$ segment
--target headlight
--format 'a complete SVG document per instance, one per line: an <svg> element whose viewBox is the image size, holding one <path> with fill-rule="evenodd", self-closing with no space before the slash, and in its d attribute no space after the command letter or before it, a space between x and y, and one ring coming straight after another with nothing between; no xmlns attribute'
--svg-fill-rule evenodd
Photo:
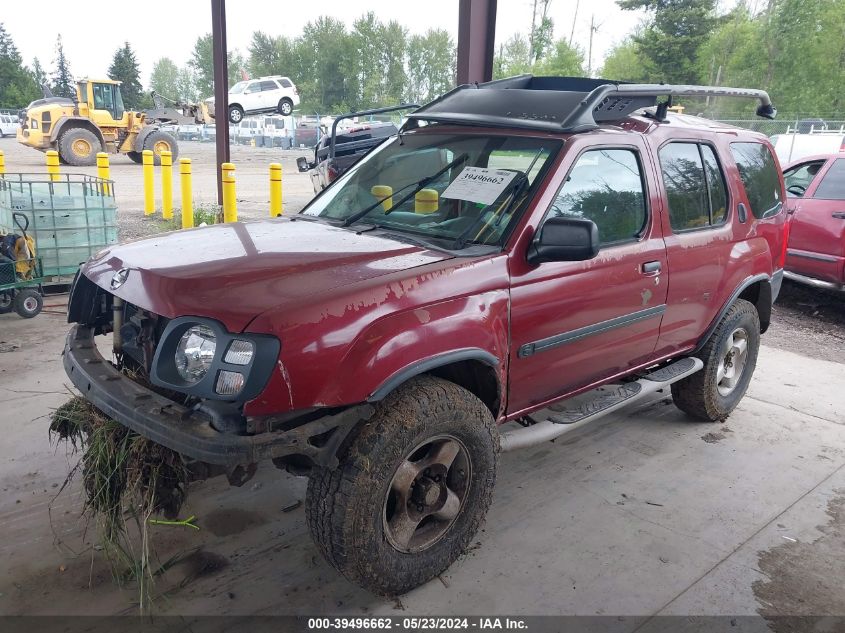
<svg viewBox="0 0 845 633"><path fill-rule="evenodd" d="M169 320L159 338L150 372L151 384L200 398L242 402L255 398L265 387L279 358L280 342L276 336L257 333L231 333L219 322L203 317L184 316Z"/></svg>
<svg viewBox="0 0 845 633"><path fill-rule="evenodd" d="M205 325L197 325L189 328L182 336L177 346L175 357L175 362L178 373L182 379L190 383L195 383L202 379L208 372L214 359L216 347L216 337L211 328Z"/></svg>

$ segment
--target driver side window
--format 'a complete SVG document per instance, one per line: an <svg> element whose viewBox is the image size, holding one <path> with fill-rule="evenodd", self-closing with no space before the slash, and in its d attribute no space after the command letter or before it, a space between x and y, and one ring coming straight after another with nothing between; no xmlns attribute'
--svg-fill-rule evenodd
<svg viewBox="0 0 845 633"><path fill-rule="evenodd" d="M579 157L551 206L549 217L565 216L592 220L598 227L600 245L607 245L631 241L638 238L645 226L647 217L643 180L639 161L635 151L624 149L599 149L585 152Z"/></svg>
<svg viewBox="0 0 845 633"><path fill-rule="evenodd" d="M805 163L794 167L784 173L784 177L787 193L791 197L803 197L815 177L823 166L825 161L819 160Z"/></svg>

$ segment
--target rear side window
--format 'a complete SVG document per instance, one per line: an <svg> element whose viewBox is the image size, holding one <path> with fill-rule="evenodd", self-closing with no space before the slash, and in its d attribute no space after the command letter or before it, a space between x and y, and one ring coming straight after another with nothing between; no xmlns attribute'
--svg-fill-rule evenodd
<svg viewBox="0 0 845 633"><path fill-rule="evenodd" d="M845 200L845 159L837 159L831 166L816 190L814 198L833 200Z"/></svg>
<svg viewBox="0 0 845 633"><path fill-rule="evenodd" d="M647 216L643 181L638 157L633 151L621 149L601 149L588 151L580 156L570 172L566 181L552 204L550 212L550 217L565 216L590 219L597 225L601 244L609 244L633 240L639 236L645 225Z"/></svg>
<svg viewBox="0 0 845 633"><path fill-rule="evenodd" d="M770 217L780 212L782 205L780 183L775 161L768 147L760 143L749 142L747 143L731 143L731 150L744 185L753 216L759 219Z"/></svg>
<svg viewBox="0 0 845 633"><path fill-rule="evenodd" d="M277 84L273 81L263 81L260 83L261 91L270 91L277 90L278 88Z"/></svg>
<svg viewBox="0 0 845 633"><path fill-rule="evenodd" d="M283 88L288 88L292 87L292 83L289 79L285 78L282 79L278 81L280 82L280 83Z"/></svg>
<svg viewBox="0 0 845 633"><path fill-rule="evenodd" d="M671 228L676 232L696 229L723 224L727 217L727 194L724 176L714 151L710 146L693 143L672 143L663 147L659 153L662 175L667 196Z"/></svg>

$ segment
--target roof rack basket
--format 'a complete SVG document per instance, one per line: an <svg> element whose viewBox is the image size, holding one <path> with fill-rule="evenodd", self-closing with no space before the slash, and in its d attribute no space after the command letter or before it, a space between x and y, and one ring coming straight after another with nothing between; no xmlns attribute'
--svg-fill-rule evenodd
<svg viewBox="0 0 845 633"><path fill-rule="evenodd" d="M471 125L516 127L554 132L573 133L596 129L600 123L618 120L642 108L656 106L658 97L729 97L755 99L760 102L755 114L764 118L773 119L777 113L766 91L753 89L688 85L622 83L601 79L562 77L537 77L527 74L484 83L461 85L408 115L411 128L419 121L425 121Z"/></svg>

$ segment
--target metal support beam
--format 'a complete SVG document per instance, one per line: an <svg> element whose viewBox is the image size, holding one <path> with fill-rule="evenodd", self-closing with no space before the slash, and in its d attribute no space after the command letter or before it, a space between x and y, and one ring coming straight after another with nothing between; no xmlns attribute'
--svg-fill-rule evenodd
<svg viewBox="0 0 845 633"><path fill-rule="evenodd" d="M228 77L226 31L225 0L211 0L213 49L212 48L213 66L214 92L215 101L214 105L215 117L217 193L219 206L223 204L223 193L221 165L230 161L228 106Z"/></svg>
<svg viewBox="0 0 845 633"><path fill-rule="evenodd" d="M457 60L457 84L491 81L493 72L493 61L495 49L495 36L497 0L460 0Z"/></svg>

